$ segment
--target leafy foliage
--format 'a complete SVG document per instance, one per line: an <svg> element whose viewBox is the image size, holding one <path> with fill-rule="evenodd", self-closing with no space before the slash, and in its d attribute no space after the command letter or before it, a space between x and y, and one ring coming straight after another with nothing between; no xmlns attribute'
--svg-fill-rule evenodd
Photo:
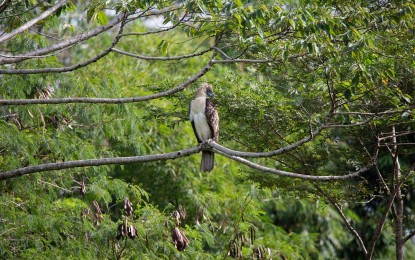
<svg viewBox="0 0 415 260"><path fill-rule="evenodd" d="M198 169L200 154L174 160L125 165L78 168L32 174L0 182L1 195L0 220L0 257L5 258L167 258L196 259L237 258L310 259L365 258L362 246L337 210L355 227L367 248L384 211L391 193L396 187L402 192L403 216L397 218L398 198L375 247L374 257L394 257L397 232L393 225L402 218L405 236L413 230L413 172L409 173L404 186L396 186L400 179L397 168L402 175L413 165L414 121L413 105L414 93L414 5L409 2L371 1L201 1L141 1L70 1L28 30L0 44L0 90L1 99L44 99L74 97L120 98L149 95L169 90L188 80L210 62L213 67L201 80L214 84L220 119L220 144L240 151L263 152L289 147L305 138L312 137L308 141L276 156L249 160L271 168L313 176L338 176L358 171L374 161L377 165L360 177L344 181L319 182L288 178L252 170L219 156L212 174L202 175ZM0 106L0 172L38 164L109 157L156 154L179 150L197 145L188 120L188 103L193 97L195 85L167 97L144 102L117 104L90 104L74 103L47 105ZM4 1L5 9L0 5L0 31L6 35L54 5L46 1ZM38 57L33 52L47 49L108 25L125 12L122 35L116 26ZM24 69L62 68L77 64L77 68L63 74L15 72ZM413 239L405 242L405 253L408 257L415 252ZM79 65L102 54L102 50L110 50L88 66ZM150 24L153 18L161 21L158 25ZM117 46L107 49L118 39ZM122 56L119 50L132 54Z"/></svg>

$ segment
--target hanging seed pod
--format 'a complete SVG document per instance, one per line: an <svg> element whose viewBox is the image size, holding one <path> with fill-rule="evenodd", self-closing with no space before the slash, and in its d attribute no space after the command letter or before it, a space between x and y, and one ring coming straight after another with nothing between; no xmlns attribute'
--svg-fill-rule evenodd
<svg viewBox="0 0 415 260"><path fill-rule="evenodd" d="M80 189L80 194L81 196L85 196L86 192L85 176L83 176Z"/></svg>
<svg viewBox="0 0 415 260"><path fill-rule="evenodd" d="M137 230L135 226L131 224L128 228L128 237L133 240L134 240L134 239L137 235Z"/></svg>
<svg viewBox="0 0 415 260"><path fill-rule="evenodd" d="M176 228L172 229L172 234L171 232L173 242L176 248L180 251L184 251L186 247L189 243L189 241L184 232L185 231L181 231L178 227L174 227Z"/></svg>
<svg viewBox="0 0 415 260"><path fill-rule="evenodd" d="M184 222L186 218L186 212L185 208L181 205L179 205L178 210L178 211L180 215L180 217L182 220Z"/></svg>
<svg viewBox="0 0 415 260"><path fill-rule="evenodd" d="M127 219L124 219L123 223L119 224L118 228L117 229L117 234L116 239L118 240L124 237L127 237L128 235L128 226Z"/></svg>
<svg viewBox="0 0 415 260"><path fill-rule="evenodd" d="M272 260L271 255L272 257L271 253L271 249L270 248L266 248L267 255L267 259Z"/></svg>
<svg viewBox="0 0 415 260"><path fill-rule="evenodd" d="M101 214L101 210L97 201L95 200L94 199L93 204L95 208L95 212L93 216L94 216L94 225L98 225L102 222L103 218Z"/></svg>
<svg viewBox="0 0 415 260"><path fill-rule="evenodd" d="M256 236L254 227L251 226L250 229L250 235L251 245L255 244L254 243L255 237Z"/></svg>
<svg viewBox="0 0 415 260"><path fill-rule="evenodd" d="M228 248L228 256L233 257L231 258L236 258L236 257L238 253L239 249L236 243L235 244L235 240L234 240L230 242L229 241Z"/></svg>
<svg viewBox="0 0 415 260"><path fill-rule="evenodd" d="M178 226L180 225L180 213L178 211L174 211L172 214L172 215L174 219L175 225Z"/></svg>
<svg viewBox="0 0 415 260"><path fill-rule="evenodd" d="M249 243L247 239L243 233L240 233L240 236L241 246L249 246Z"/></svg>
<svg viewBox="0 0 415 260"><path fill-rule="evenodd" d="M235 240L230 241L229 245L228 243L228 256L229 256L236 259L236 258L241 259L242 257L242 252L239 248L238 244L238 240L235 239Z"/></svg>
<svg viewBox="0 0 415 260"><path fill-rule="evenodd" d="M266 252L264 247L263 246L259 246L259 247L254 248L253 253L253 258L256 259L265 260L266 258L265 252Z"/></svg>
<svg viewBox="0 0 415 260"><path fill-rule="evenodd" d="M132 216L133 214L133 209L132 204L127 197L124 197L124 206L125 214L128 216Z"/></svg>
<svg viewBox="0 0 415 260"><path fill-rule="evenodd" d="M123 234L124 234L123 225L124 224L119 224L117 228L117 232L116 239L119 240L123 237L124 237Z"/></svg>

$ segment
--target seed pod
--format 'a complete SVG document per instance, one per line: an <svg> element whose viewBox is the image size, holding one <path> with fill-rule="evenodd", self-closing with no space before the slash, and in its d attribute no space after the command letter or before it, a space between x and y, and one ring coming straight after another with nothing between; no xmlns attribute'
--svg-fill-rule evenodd
<svg viewBox="0 0 415 260"><path fill-rule="evenodd" d="M172 229L172 234L171 232L173 242L176 248L180 251L184 251L186 246L189 244L189 241L184 232L185 231L181 231L178 227L174 227L176 228Z"/></svg>
<svg viewBox="0 0 415 260"><path fill-rule="evenodd" d="M230 242L228 245L228 256L233 257L231 258L236 258L241 259L242 257L242 252L239 248L238 246L238 242L236 239L231 241Z"/></svg>
<svg viewBox="0 0 415 260"><path fill-rule="evenodd" d="M179 205L179 207L178 211L180 215L180 218L184 221L186 218L186 212L185 208L181 205Z"/></svg>
<svg viewBox="0 0 415 260"><path fill-rule="evenodd" d="M124 226L123 224L119 224L117 230L117 234L116 239L119 240L123 237L125 237L125 233Z"/></svg>
<svg viewBox="0 0 415 260"><path fill-rule="evenodd" d="M134 240L134 239L137 235L137 230L135 226L131 224L128 228L128 237L133 240Z"/></svg>
<svg viewBox="0 0 415 260"><path fill-rule="evenodd" d="M254 243L255 237L256 236L254 227L250 227L250 235L251 245L255 244Z"/></svg>
<svg viewBox="0 0 415 260"><path fill-rule="evenodd" d="M178 211L174 211L172 214L173 217L175 222L176 226L179 226L180 224L180 213Z"/></svg>
<svg viewBox="0 0 415 260"><path fill-rule="evenodd" d="M262 246L260 246L255 248L254 247L253 254L253 258L255 259L259 259L261 260L266 259L265 250L266 249Z"/></svg>
<svg viewBox="0 0 415 260"><path fill-rule="evenodd" d="M117 229L118 233L117 231L117 237L116 235L117 240L121 239L123 237L127 237L129 232L128 227L127 219L124 219L123 223L119 224L118 228Z"/></svg>
<svg viewBox="0 0 415 260"><path fill-rule="evenodd" d="M125 214L128 216L132 216L133 214L133 209L132 204L127 197L124 197L124 206Z"/></svg>
<svg viewBox="0 0 415 260"><path fill-rule="evenodd" d="M248 246L248 242L249 243L244 234L242 233L240 233L241 246Z"/></svg>
<svg viewBox="0 0 415 260"><path fill-rule="evenodd" d="M94 217L93 222L94 220L94 225L98 225L102 222L103 218L101 214L101 210L97 201L95 200L94 199L93 204L95 208L95 213L93 215Z"/></svg>
<svg viewBox="0 0 415 260"><path fill-rule="evenodd" d="M80 190L80 194L81 196L85 196L86 192L85 175L82 179Z"/></svg>

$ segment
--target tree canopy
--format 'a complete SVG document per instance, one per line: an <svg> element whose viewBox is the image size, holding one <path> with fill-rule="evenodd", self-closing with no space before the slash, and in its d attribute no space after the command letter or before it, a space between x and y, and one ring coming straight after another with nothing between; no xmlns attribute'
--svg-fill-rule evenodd
<svg viewBox="0 0 415 260"><path fill-rule="evenodd" d="M0 193L0 257L5 258L126 258L153 259L157 258L210 259L222 258L285 259L387 259L394 257L400 260L415 254L415 226L413 210L415 155L414 115L415 75L415 4L410 1L286 1L204 0L68 1L5 0L0 3ZM211 140L198 146L189 121L189 103L196 89L204 81L213 85L220 118L220 136L218 144ZM198 171L201 150L211 150L218 154L214 170L207 175Z"/></svg>

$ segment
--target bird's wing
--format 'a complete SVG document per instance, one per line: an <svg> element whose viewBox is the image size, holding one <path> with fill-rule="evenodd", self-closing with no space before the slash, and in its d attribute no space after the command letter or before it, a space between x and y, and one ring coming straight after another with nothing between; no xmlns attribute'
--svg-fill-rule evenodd
<svg viewBox="0 0 415 260"><path fill-rule="evenodd" d="M207 120L207 122L210 128L212 135L212 139L216 142L218 142L219 134L219 118L217 110L215 106L211 100L210 99L206 99L205 113Z"/></svg>

